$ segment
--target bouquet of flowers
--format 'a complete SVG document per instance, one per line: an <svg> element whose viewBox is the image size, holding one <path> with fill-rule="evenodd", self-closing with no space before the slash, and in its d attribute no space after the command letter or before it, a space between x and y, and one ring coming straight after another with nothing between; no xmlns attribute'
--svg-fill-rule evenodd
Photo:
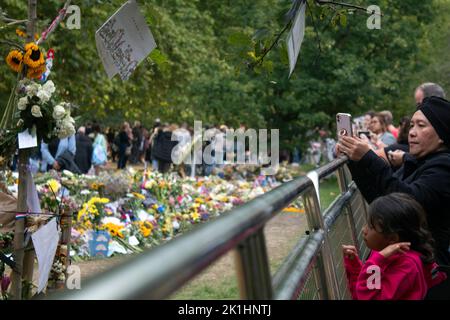
<svg viewBox="0 0 450 320"><path fill-rule="evenodd" d="M71 107L70 103L56 103L53 97L56 90L54 83L48 80L44 85L26 79L19 82L19 91L17 107L17 111L13 117L17 121L15 126L11 129L0 132L0 156L4 158L11 156L16 148L17 138L18 133L27 130L34 136L36 136L39 144L41 141L48 142L54 137L62 139L75 134L75 122L70 113Z"/></svg>
<svg viewBox="0 0 450 320"><path fill-rule="evenodd" d="M46 70L44 55L43 51L38 45L33 42L29 42L31 43L26 44L24 48L16 45L17 49L11 50L6 58L6 61L8 65L14 72L18 73L22 72L23 67L27 65L27 70L26 77L32 79L40 79L42 75Z"/></svg>

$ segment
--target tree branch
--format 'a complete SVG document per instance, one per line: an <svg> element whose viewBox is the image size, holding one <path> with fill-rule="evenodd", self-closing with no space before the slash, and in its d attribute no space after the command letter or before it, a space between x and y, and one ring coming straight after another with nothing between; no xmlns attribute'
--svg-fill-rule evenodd
<svg viewBox="0 0 450 320"><path fill-rule="evenodd" d="M316 36L318 43L318 47L319 51L318 55L317 55L314 63L316 63L319 59L322 53L321 44L321 43L318 30L316 26L315 20L311 9L308 2L306 4L312 20L313 26Z"/></svg>
<svg viewBox="0 0 450 320"><path fill-rule="evenodd" d="M367 14L367 8L365 8L361 6L351 4L340 2L325 0L315 0L315 2L319 5L338 5L338 6L350 8L366 12ZM380 14L380 16L383 16L383 14Z"/></svg>
<svg viewBox="0 0 450 320"><path fill-rule="evenodd" d="M253 69L256 65L262 64L263 61L265 57L273 48L278 42L281 37L291 24L291 22L290 22L285 25L285 26L272 43L268 49L264 50L263 54L262 56L258 58L259 59L248 66Z"/></svg>
<svg viewBox="0 0 450 320"><path fill-rule="evenodd" d="M0 44L3 44L12 46L17 48L21 50L22 51L24 51L24 48L21 46L17 44L12 41L6 40L0 40Z"/></svg>

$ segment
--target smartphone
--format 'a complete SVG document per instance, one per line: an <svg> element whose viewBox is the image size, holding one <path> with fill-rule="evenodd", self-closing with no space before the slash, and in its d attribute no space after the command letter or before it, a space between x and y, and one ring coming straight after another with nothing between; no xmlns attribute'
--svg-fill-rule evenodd
<svg viewBox="0 0 450 320"><path fill-rule="evenodd" d="M338 137L343 136L353 136L352 120L352 116L350 114L344 113L339 113L336 115L337 131Z"/></svg>

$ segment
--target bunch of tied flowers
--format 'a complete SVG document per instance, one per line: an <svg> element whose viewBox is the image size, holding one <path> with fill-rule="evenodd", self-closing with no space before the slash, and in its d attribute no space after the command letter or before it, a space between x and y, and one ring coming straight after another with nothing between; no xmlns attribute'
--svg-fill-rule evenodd
<svg viewBox="0 0 450 320"><path fill-rule="evenodd" d="M31 42L26 44L24 48L16 49L10 51L6 58L6 62L13 71L18 73L22 71L25 65L27 67L26 74L27 78L32 79L40 79L46 70L46 68L43 50L34 42Z"/></svg>
<svg viewBox="0 0 450 320"><path fill-rule="evenodd" d="M51 80L42 85L33 81L28 80L20 81L20 96L17 107L20 113L20 117L16 126L21 130L27 129L37 134L38 140L43 139L46 143L56 136L60 139L68 137L75 134L75 122L70 113L71 105L64 102L57 104L53 98L56 88L54 84Z"/></svg>

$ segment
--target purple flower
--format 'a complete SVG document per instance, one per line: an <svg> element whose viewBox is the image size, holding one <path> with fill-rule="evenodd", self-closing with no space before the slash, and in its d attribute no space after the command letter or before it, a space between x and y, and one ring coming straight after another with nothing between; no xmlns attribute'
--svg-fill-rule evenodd
<svg viewBox="0 0 450 320"><path fill-rule="evenodd" d="M203 220L207 220L209 218L209 214L207 213L201 213L201 219Z"/></svg>
<svg viewBox="0 0 450 320"><path fill-rule="evenodd" d="M1 290L4 294L8 289L9 285L10 285L11 281L9 276L4 275L1 277L1 281L0 288L1 286Z"/></svg>

